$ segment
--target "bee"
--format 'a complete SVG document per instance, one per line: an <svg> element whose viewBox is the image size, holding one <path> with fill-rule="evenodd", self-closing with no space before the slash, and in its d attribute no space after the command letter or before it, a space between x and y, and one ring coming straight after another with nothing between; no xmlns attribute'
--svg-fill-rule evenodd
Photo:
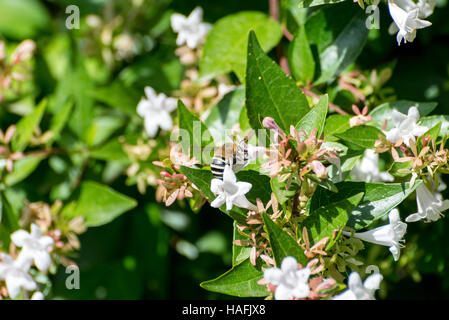
<svg viewBox="0 0 449 320"><path fill-rule="evenodd" d="M238 142L237 143L233 137L234 142L226 143L219 147L215 149L214 155L211 162L211 171L215 178L222 180L224 171L226 165L230 165L233 171L236 172L242 169L248 165L248 148L247 143L249 139L249 136L247 136Z"/></svg>

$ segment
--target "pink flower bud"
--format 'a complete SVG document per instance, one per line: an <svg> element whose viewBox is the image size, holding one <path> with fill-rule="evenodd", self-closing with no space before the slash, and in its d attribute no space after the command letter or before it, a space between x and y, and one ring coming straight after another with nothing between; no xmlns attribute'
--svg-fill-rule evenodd
<svg viewBox="0 0 449 320"><path fill-rule="evenodd" d="M269 117L265 117L262 122L262 125L267 129L276 131L279 135L284 136L285 136L284 132L282 130L277 124L273 118Z"/></svg>
<svg viewBox="0 0 449 320"><path fill-rule="evenodd" d="M18 45L12 56L12 60L14 64L18 64L22 61L29 59L33 54L36 47L35 42L31 40L28 39L23 41Z"/></svg>

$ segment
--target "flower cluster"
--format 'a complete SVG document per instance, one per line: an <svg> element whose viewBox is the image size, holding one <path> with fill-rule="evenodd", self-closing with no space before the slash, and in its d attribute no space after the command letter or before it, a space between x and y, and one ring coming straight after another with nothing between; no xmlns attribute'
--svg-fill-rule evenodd
<svg viewBox="0 0 449 320"><path fill-rule="evenodd" d="M399 46L403 40L405 42L412 42L415 38L417 29L421 29L432 25L430 22L424 19L428 18L433 12L437 2L436 0L420 0L416 3L411 0L389 0L388 5L390 14L394 22L391 25L389 29L390 34L398 33L396 37Z"/></svg>
<svg viewBox="0 0 449 320"><path fill-rule="evenodd" d="M31 233L24 230L19 230L11 234L11 239L14 244L22 249L16 258L4 253L0 253L2 260L0 263L0 280L4 280L7 288L9 297L13 299L18 297L22 289L26 291L35 291L38 287L32 276L28 272L33 263L40 272L45 272L49 269L51 262L51 258L49 252L53 249L54 241L51 237L42 235L40 228L35 224L31 224ZM38 292L35 298L41 296Z"/></svg>
<svg viewBox="0 0 449 320"><path fill-rule="evenodd" d="M35 42L29 39L21 42L15 49L9 58L6 55L6 45L4 41L0 40L0 103L4 100L6 91L13 89L14 82L22 82L30 77L30 69L26 62L33 56L36 47Z"/></svg>

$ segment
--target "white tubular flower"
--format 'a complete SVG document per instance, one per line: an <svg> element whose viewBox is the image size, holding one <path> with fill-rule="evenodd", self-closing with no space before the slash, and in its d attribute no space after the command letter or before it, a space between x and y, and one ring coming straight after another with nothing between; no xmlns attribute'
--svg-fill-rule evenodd
<svg viewBox="0 0 449 320"><path fill-rule="evenodd" d="M423 4L421 10L415 3L410 0L388 0L389 11L391 16L396 26L395 30L398 30L397 36L396 38L399 46L404 39L405 44L407 41L411 42L415 39L416 35L416 30L430 26L432 24L428 21L422 20L429 11L430 7ZM390 27L390 32L396 31Z"/></svg>
<svg viewBox="0 0 449 320"><path fill-rule="evenodd" d="M2 260L0 263L0 280L5 280L7 289L10 297L13 299L19 295L21 287L22 288L29 291L34 290L38 287L37 286L31 275L28 274L28 270L30 266L29 261L20 254L16 260L13 260L11 256L4 253L0 253L0 256Z"/></svg>
<svg viewBox="0 0 449 320"><path fill-rule="evenodd" d="M143 97L140 101L137 107L137 113L144 118L144 123L146 131L151 138L155 137L159 127L164 130L171 130L173 123L170 113L177 108L177 99L168 97L162 93L157 95L153 88L148 86L144 88L146 97Z"/></svg>
<svg viewBox="0 0 449 320"><path fill-rule="evenodd" d="M377 273L371 275L362 283L360 276L357 272L352 272L348 278L348 289L340 294L333 297L333 300L375 300L374 294L376 290L378 290L383 277L381 274Z"/></svg>
<svg viewBox="0 0 449 320"><path fill-rule="evenodd" d="M191 13L188 17L177 13L171 15L171 24L172 28L178 35L176 42L179 47L185 43L186 43L189 48L194 49L201 43L205 40L206 36L212 27L209 23L202 23L203 11L201 7L196 7Z"/></svg>
<svg viewBox="0 0 449 320"><path fill-rule="evenodd" d="M11 235L11 239L15 244L17 246L22 248L20 255L25 259L29 260L30 262L33 261L37 268L42 271L47 271L51 263L51 259L50 255L47 250L55 243L52 238L48 236L42 236L42 233L40 229L36 224L31 224L31 234L23 230L19 230L15 232Z"/></svg>
<svg viewBox="0 0 449 320"><path fill-rule="evenodd" d="M415 222L420 220L425 219L425 222L431 222L439 220L443 216L441 212L449 209L449 200L443 200L441 194L436 192L434 193L427 188L423 183L416 190L416 197L418 209L418 212L410 215L406 218L405 222Z"/></svg>
<svg viewBox="0 0 449 320"><path fill-rule="evenodd" d="M401 243L403 240L403 236L406 234L407 224L400 220L399 211L396 209L392 209L389 214L389 224L382 226L376 228L368 231L359 233L355 233L353 236L362 240L365 241L381 245L388 246L390 251L393 256L395 261L399 260ZM344 231L343 233L346 235L350 235L350 233Z"/></svg>
<svg viewBox="0 0 449 320"><path fill-rule="evenodd" d="M408 115L403 114L397 111L398 110L393 110L392 117L393 122L396 127L386 132L386 139L392 143L396 143L400 139L402 138L407 146L410 147L410 141L416 142L415 136L422 136L428 129L427 127L418 125L417 122L420 117L418 109L415 107L411 107L408 111Z"/></svg>
<svg viewBox="0 0 449 320"><path fill-rule="evenodd" d="M288 256L283 259L280 270L279 268L267 268L264 272L264 279L276 287L274 297L277 300L291 300L293 297L299 299L309 297L310 289L308 282L311 271L309 268L298 269L298 264L295 258Z"/></svg>
<svg viewBox="0 0 449 320"><path fill-rule="evenodd" d="M370 149L367 149L360 163L353 168L351 172L351 175L354 181L375 182L394 181L394 177L386 172L380 172L379 167L379 155L374 151Z"/></svg>
<svg viewBox="0 0 449 320"><path fill-rule="evenodd" d="M432 14L437 3L437 0L418 0L418 3L415 5L418 7L419 11L418 17L421 19L427 18L428 17Z"/></svg>
<svg viewBox="0 0 449 320"><path fill-rule="evenodd" d="M212 179L211 184L211 190L217 197L211 204L212 207L218 208L226 203L226 210L231 210L234 204L238 207L245 208L251 210L257 210L257 207L248 201L245 195L252 187L251 183L245 182L237 182L236 177L233 171L229 165L226 165L224 170L223 177L223 181L219 179Z"/></svg>

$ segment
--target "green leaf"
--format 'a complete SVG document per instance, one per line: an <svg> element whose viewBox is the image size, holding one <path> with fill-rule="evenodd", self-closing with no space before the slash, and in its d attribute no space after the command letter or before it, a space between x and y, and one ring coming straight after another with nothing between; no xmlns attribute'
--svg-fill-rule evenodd
<svg viewBox="0 0 449 320"><path fill-rule="evenodd" d="M217 21L206 39L200 64L200 78L212 78L218 75L234 71L243 84L245 81L246 57L247 49L246 44L248 33L252 30L255 32L260 40L263 50L268 51L278 43L282 36L282 30L279 23L270 18L265 13L251 11L247 11L227 16Z"/></svg>
<svg viewBox="0 0 449 320"><path fill-rule="evenodd" d="M303 226L305 226L311 234L313 244L328 236L332 241L333 231L341 229L346 226L351 213L357 206L360 202L364 194L362 192L343 200L327 206L318 208L317 210L313 210L307 218L303 222Z"/></svg>
<svg viewBox="0 0 449 320"><path fill-rule="evenodd" d="M312 197L309 210L313 212L321 207L326 207L360 193L364 193L364 196L359 204L351 213L347 225L358 230L367 227L375 221L381 218L407 198L423 181L417 180L411 189L409 183L392 183L388 184L382 183L372 183L347 181L336 184L339 190L337 194L320 187L316 191Z"/></svg>
<svg viewBox="0 0 449 320"><path fill-rule="evenodd" d="M297 261L303 265L307 265L307 259L304 253L304 251L299 245L294 238L293 238L285 231L274 222L271 219L267 214L268 213L263 213L262 215L264 223L268 236L271 248L272 248L276 264L279 267L286 256L291 256L296 257Z"/></svg>
<svg viewBox="0 0 449 320"><path fill-rule="evenodd" d="M379 135L384 135L380 130L375 127L364 125L366 126L356 126L349 129L342 133L334 134L337 137L353 145L355 145L359 148L374 148L375 141L379 139Z"/></svg>
<svg viewBox="0 0 449 320"><path fill-rule="evenodd" d="M0 32L3 36L20 40L28 38L32 38L40 32L48 29L51 24L50 17L44 5L39 0L0 0Z"/></svg>
<svg viewBox="0 0 449 320"><path fill-rule="evenodd" d="M365 25L366 15L361 9L356 14L349 19L345 21L345 26L332 43L328 45L324 51L320 52L319 58L320 64L320 73L318 79L314 82L317 84L321 84L330 80L335 76L339 74L347 68L352 63L353 63L361 52L365 44L368 37L368 30ZM344 19L339 15L332 17L334 19Z"/></svg>
<svg viewBox="0 0 449 320"><path fill-rule="evenodd" d="M250 250L251 252L251 247L240 246L233 243L232 250L232 265L234 266L249 258ZM237 226L237 222L235 220L233 223L234 230L233 233L233 241L236 240L248 240L248 238L241 235L236 226Z"/></svg>
<svg viewBox="0 0 449 320"><path fill-rule="evenodd" d="M215 279L203 282L199 285L203 288L209 291L240 297L264 297L269 295L264 285L257 284L258 281L263 278L263 272L261 271L250 263L249 258L239 264L234 266L227 272Z"/></svg>
<svg viewBox="0 0 449 320"><path fill-rule="evenodd" d="M71 218L78 216L84 217L85 225L89 227L101 226L110 222L125 212L137 206L137 201L120 193L107 186L91 181L84 181L81 186L80 196L72 210L68 212L68 216Z"/></svg>
<svg viewBox="0 0 449 320"><path fill-rule="evenodd" d="M29 156L25 157L14 162L13 171L5 175L5 184L9 187L23 180L29 176L37 167L42 160L44 156L34 155Z"/></svg>
<svg viewBox="0 0 449 320"><path fill-rule="evenodd" d="M17 152L22 151L27 147L35 129L39 124L43 115L45 109L47 105L47 99L43 99L35 109L31 113L24 117L17 123L16 130L16 134L12 141L12 146L13 150Z"/></svg>
<svg viewBox="0 0 449 320"><path fill-rule="evenodd" d="M260 198L265 205L270 201L271 197L271 190L268 186L270 185L270 177L263 175L256 171L252 170L244 170L236 173L237 181L242 181L251 183L252 187L250 191L245 195L248 200L254 204L256 204L256 199Z"/></svg>
<svg viewBox="0 0 449 320"><path fill-rule="evenodd" d="M306 84L312 81L314 77L315 71L315 63L311 49L307 39L307 37L304 26L301 26L298 32L295 36L293 40L290 44L288 54L288 59L291 73L296 80L301 81Z"/></svg>
<svg viewBox="0 0 449 320"><path fill-rule="evenodd" d="M341 2L346 0L298 0L299 2L298 6L300 7L298 8L305 8L322 5L327 4L333 4Z"/></svg>
<svg viewBox="0 0 449 320"><path fill-rule="evenodd" d="M102 102L115 109L117 109L131 115L136 115L136 108L140 98L140 94L136 90L131 87L125 87L120 81L115 81L110 85L106 87L102 87L88 90L87 94L97 100Z"/></svg>
<svg viewBox="0 0 449 320"><path fill-rule="evenodd" d="M394 127L394 123L392 121L392 115L393 109L404 114L408 114L408 109L414 106L418 109L421 118L422 117L425 116L432 112L436 107L438 103L432 102L416 102L410 101L400 100L398 101L385 103L378 106L372 110L369 114L372 118L372 119L369 123L381 129L386 119L387 121L386 131Z"/></svg>
<svg viewBox="0 0 449 320"><path fill-rule="evenodd" d="M430 136L430 139L436 141L438 137L441 130L442 124L441 120L440 122L439 122L435 125L427 130L424 134L423 136L417 139L417 143L416 144L419 151L422 148L423 144L423 142L422 137L423 137L426 136Z"/></svg>
<svg viewBox="0 0 449 320"><path fill-rule="evenodd" d="M346 131L346 130L350 129L350 125L349 121L351 117L350 115L346 115L334 114L335 115L330 115L326 120L326 121L324 129L324 139L329 142L335 141L339 139L334 136L334 134L336 134L341 133Z"/></svg>
<svg viewBox="0 0 449 320"><path fill-rule="evenodd" d="M3 191L0 191L0 239L2 248L7 251L9 250L10 238L11 233L18 229L19 229L19 221Z"/></svg>
<svg viewBox="0 0 449 320"><path fill-rule="evenodd" d="M95 159L103 160L108 161L115 161L126 164L130 164L130 160L127 155L123 149L122 145L117 138L115 138L97 148L89 150L89 156Z"/></svg>
<svg viewBox="0 0 449 320"><path fill-rule="evenodd" d="M122 117L112 116L98 116L93 119L90 126L85 134L85 141L88 146L93 146L101 144L105 141L117 130L124 125L124 120Z"/></svg>
<svg viewBox="0 0 449 320"><path fill-rule="evenodd" d="M438 124L440 121L441 123L441 127L438 135L441 137L448 136L449 136L449 116L441 115L437 115L433 116L430 116L421 118L420 121L420 125L425 126L429 128L431 128Z"/></svg>
<svg viewBox="0 0 449 320"><path fill-rule="evenodd" d="M278 177L274 178L270 180L271 185L271 189L272 189L275 195L277 200L281 205L288 201L290 199L296 194L300 187L299 185L293 182L291 184L289 189L286 189L286 181L280 182Z"/></svg>
<svg viewBox="0 0 449 320"><path fill-rule="evenodd" d="M53 134L52 138L50 139L48 143L51 144L51 143L59 138L61 132L64 128L68 121L74 105L72 100L69 100L54 115L51 120L50 127L49 131L50 130Z"/></svg>
<svg viewBox="0 0 449 320"><path fill-rule="evenodd" d="M310 136L312 129L316 128L317 132L316 137L320 137L325 125L326 117L328 110L328 94L322 96L320 100L317 105L310 110L295 126L296 130L304 129Z"/></svg>
<svg viewBox="0 0 449 320"><path fill-rule="evenodd" d="M398 177L402 178L407 176L411 174L409 173L400 172L400 170L405 170L405 169L409 170L412 169L412 161L408 161L406 162L393 162L391 166L388 170L389 171L387 172L396 177Z"/></svg>
<svg viewBox="0 0 449 320"><path fill-rule="evenodd" d="M195 116L189 111L181 100L179 99L177 111L179 122L179 128L185 131L184 132L180 132L181 144L183 151L187 154L190 152L191 157L195 157L199 161L203 163L208 160L212 160L208 157L213 151L213 140L211 135L206 126ZM204 151L202 147L206 147Z"/></svg>
<svg viewBox="0 0 449 320"><path fill-rule="evenodd" d="M248 44L248 57L247 74L246 101L247 113L251 126L255 129L261 128L261 124L259 120L265 117L272 117L284 132L289 132L290 125L296 125L306 113L310 111L310 107L303 93L296 85L295 81L283 72L280 67L263 52L258 42L254 32L250 32Z"/></svg>
<svg viewBox="0 0 449 320"><path fill-rule="evenodd" d="M206 119L205 124L212 135L215 142L224 142L226 137L225 134L230 133L230 129L237 123L239 122L240 117L245 101L245 90L244 86L239 86L239 87L225 95L219 102L210 109L210 113Z"/></svg>

